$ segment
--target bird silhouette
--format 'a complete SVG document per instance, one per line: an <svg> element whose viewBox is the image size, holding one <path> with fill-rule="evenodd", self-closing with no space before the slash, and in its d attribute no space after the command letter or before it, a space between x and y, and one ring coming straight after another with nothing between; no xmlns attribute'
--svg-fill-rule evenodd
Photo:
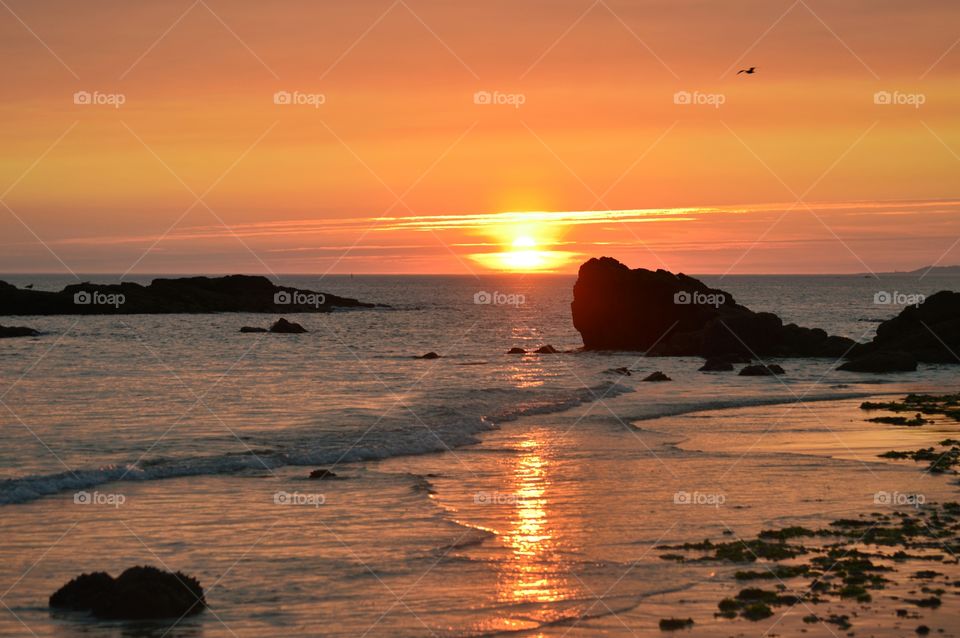
<svg viewBox="0 0 960 638"><path fill-rule="evenodd" d="M738 71L738 75L742 73L750 74L754 74L756 71L756 67L751 67L747 69L742 69Z"/></svg>

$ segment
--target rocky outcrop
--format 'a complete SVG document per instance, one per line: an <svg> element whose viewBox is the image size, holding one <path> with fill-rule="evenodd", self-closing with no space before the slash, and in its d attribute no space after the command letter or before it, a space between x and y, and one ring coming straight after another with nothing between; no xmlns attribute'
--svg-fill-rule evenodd
<svg viewBox="0 0 960 638"><path fill-rule="evenodd" d="M0 325L0 338L9 338L29 336L39 336L40 332L31 328L23 326L4 326Z"/></svg>
<svg viewBox="0 0 960 638"><path fill-rule="evenodd" d="M49 600L50 607L77 611L86 611L100 619L123 620L134 620L160 618L179 618L201 612L206 606L203 590L196 579L178 572L176 574L148 566L140 566L127 569L116 580L104 572L84 574L70 581L51 596Z"/></svg>
<svg viewBox="0 0 960 638"><path fill-rule="evenodd" d="M709 287L695 278L662 270L630 269L613 258L591 259L581 266L571 306L574 326L581 334L586 350L635 350L658 356L696 356L741 359L745 357L842 357L855 343L850 339L829 335L822 330L805 328L792 324L784 325L780 318L771 313L755 312L737 303L729 292Z"/></svg>
<svg viewBox="0 0 960 638"><path fill-rule="evenodd" d="M856 346L851 353L852 364L870 355L887 354L886 360L893 362L898 353L912 356L916 361L928 363L960 363L960 292L942 291L927 298L917 306L908 306L895 317L883 322L878 326L875 338L869 343ZM908 365L906 361L901 359L902 366ZM849 371L854 368L843 367ZM864 363L857 365L868 366Z"/></svg>
<svg viewBox="0 0 960 638"><path fill-rule="evenodd" d="M84 283L69 285L59 292L20 289L8 283L0 281L0 314L7 315L132 314L238 312L277 313L329 312L336 308L357 308L374 306L354 299L307 290L275 285L267 277L240 275L221 277L195 277L171 279L155 279L147 286L128 282L112 285Z"/></svg>

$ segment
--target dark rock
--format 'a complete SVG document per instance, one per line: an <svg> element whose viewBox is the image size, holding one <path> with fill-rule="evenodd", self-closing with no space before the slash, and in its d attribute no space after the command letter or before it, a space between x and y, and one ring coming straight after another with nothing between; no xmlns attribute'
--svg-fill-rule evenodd
<svg viewBox="0 0 960 638"><path fill-rule="evenodd" d="M656 371L646 377L641 381L648 382L658 382L671 381L673 380L661 371Z"/></svg>
<svg viewBox="0 0 960 638"><path fill-rule="evenodd" d="M318 292L276 285L264 276L231 275L223 277L194 277L171 279L156 278L147 286L129 282L107 285L84 283L69 285L59 292L20 289L8 283L0 281L0 308L5 315L125 314L192 313L233 312L276 313L331 312L335 307L356 308L374 306L357 300Z"/></svg>
<svg viewBox="0 0 960 638"><path fill-rule="evenodd" d="M430 360L437 359L441 358L440 357L440 355L435 352L432 352L432 351L415 358Z"/></svg>
<svg viewBox="0 0 960 638"><path fill-rule="evenodd" d="M292 334L306 333L307 331L303 326L298 323L289 321L284 318L280 318L271 326L269 330L271 333Z"/></svg>
<svg viewBox="0 0 960 638"><path fill-rule="evenodd" d="M265 333L269 331L265 328L257 327L244 326L240 328L240 333Z"/></svg>
<svg viewBox="0 0 960 638"><path fill-rule="evenodd" d="M873 340L866 344L859 344L850 352L850 359L857 360L869 354L883 352L897 352L911 354L918 362L933 363L960 363L955 353L960 353L960 292L942 291L927 298L917 306L908 306L895 317L881 323Z"/></svg>
<svg viewBox="0 0 960 638"><path fill-rule="evenodd" d="M329 470L325 469L318 469L312 471L309 476L310 479L314 479L327 480L340 478L335 473Z"/></svg>
<svg viewBox="0 0 960 638"><path fill-rule="evenodd" d="M517 347L513 347L506 353L509 354L526 354L526 350L522 348Z"/></svg>
<svg viewBox="0 0 960 638"><path fill-rule="evenodd" d="M551 345L547 344L539 348L535 352L538 354L555 354L560 352Z"/></svg>
<svg viewBox="0 0 960 638"><path fill-rule="evenodd" d="M614 374L619 374L625 376L632 376L631 371L626 367L619 367L617 368L610 368L607 372Z"/></svg>
<svg viewBox="0 0 960 638"><path fill-rule="evenodd" d="M785 372L783 368L776 364L765 365L759 364L757 365L750 365L745 367L739 372L739 376L766 376L783 375Z"/></svg>
<svg viewBox="0 0 960 638"><path fill-rule="evenodd" d="M900 372L909 372L917 370L917 360L910 354L903 352L896 352L880 351L865 354L853 360L846 362L837 368L844 371L877 373Z"/></svg>
<svg viewBox="0 0 960 638"><path fill-rule="evenodd" d="M732 371L734 368L733 363L724 358L709 358L699 369L699 371L709 372L722 371Z"/></svg>
<svg viewBox="0 0 960 638"><path fill-rule="evenodd" d="M127 568L116 580L103 572L82 575L70 581L51 596L49 602L50 607L80 611L89 611L97 618L119 620L134 620L158 618L179 618L201 612L206 606L203 590L198 581L179 572L175 574L147 566Z"/></svg>
<svg viewBox="0 0 960 638"><path fill-rule="evenodd" d="M823 330L804 328L791 324L785 326L777 316L770 313L756 313L736 303L732 295L722 290L710 288L695 278L662 270L630 269L611 257L587 260L580 268L571 306L574 326L579 331L588 350L637 350L660 356L748 357L759 356L802 357L842 357L855 342L846 338L829 336Z"/></svg>
<svg viewBox="0 0 960 638"><path fill-rule="evenodd" d="M39 336L40 332L34 329L22 326L4 326L0 325L0 338L9 338L29 336Z"/></svg>

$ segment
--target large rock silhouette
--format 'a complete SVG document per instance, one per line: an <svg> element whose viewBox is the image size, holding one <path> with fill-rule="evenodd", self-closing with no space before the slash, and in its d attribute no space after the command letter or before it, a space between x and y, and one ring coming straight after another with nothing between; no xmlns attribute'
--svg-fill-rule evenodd
<svg viewBox="0 0 960 638"><path fill-rule="evenodd" d="M735 302L731 294L723 290L711 288L695 278L662 270L631 269L613 258L592 258L580 267L571 306L574 326L581 334L586 350L642 350L652 355L721 357L728 355L767 357L842 357L855 343L848 338L828 335L825 331L785 324L773 313L755 312Z"/></svg>
<svg viewBox="0 0 960 638"><path fill-rule="evenodd" d="M134 314L236 312L271 313L331 312L336 307L370 307L374 305L348 298L285 286L278 286L263 276L231 275L222 277L192 277L171 279L161 278L155 279L147 286L130 282L110 285L83 283L69 285L57 292L21 289L0 280L0 315Z"/></svg>
<svg viewBox="0 0 960 638"><path fill-rule="evenodd" d="M873 340L866 344L857 345L851 353L851 359L858 360L870 358L875 359L881 354L894 363L897 356L910 355L919 362L934 363L960 363L960 292L942 291L927 298L917 306L908 306L895 317L881 323ZM908 363L901 363L897 368L908 369Z"/></svg>

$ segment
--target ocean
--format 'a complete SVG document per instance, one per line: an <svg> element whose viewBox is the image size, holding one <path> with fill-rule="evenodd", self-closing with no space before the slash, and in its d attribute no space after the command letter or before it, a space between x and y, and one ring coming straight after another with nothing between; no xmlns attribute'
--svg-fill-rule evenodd
<svg viewBox="0 0 960 638"><path fill-rule="evenodd" d="M0 419L5 441L0 450L0 602L0 635L99 635L550 636L631 635L679 596L719 586L702 568L661 562L652 548L657 542L700 540L724 524L749 530L774 521L829 519L829 512L870 512L878 486L909 490L917 469L878 461L876 453L890 438L865 436L856 410L861 397L957 389L956 367L924 364L916 374L872 375L837 372L834 360L784 360L782 379L697 372L701 359L584 352L570 317L572 275L281 277L280 283L385 304L378 308L287 316L309 330L300 335L240 334L241 325L269 325L274 316L248 314L4 317L2 323L39 328L45 336L0 342ZM958 288L956 277L892 276L703 276L706 283L729 291L739 303L795 323L864 341L902 306L881 302ZM192 574L208 589L209 612L172 625L95 623L48 611L45 599L62 583L85 570L119 571L131 564L152 564ZM673 508L676 493L724 494L725 508ZM76 280L51 275L8 275L0 280L54 290ZM923 493L947 499L956 487L927 477ZM512 346L531 350L550 343L560 354L507 355ZM639 381L657 369L674 378L669 384ZM339 480L308 480L316 468L333 469ZM117 278L90 274L87 280L109 284ZM931 437L899 429L896 437Z"/></svg>

